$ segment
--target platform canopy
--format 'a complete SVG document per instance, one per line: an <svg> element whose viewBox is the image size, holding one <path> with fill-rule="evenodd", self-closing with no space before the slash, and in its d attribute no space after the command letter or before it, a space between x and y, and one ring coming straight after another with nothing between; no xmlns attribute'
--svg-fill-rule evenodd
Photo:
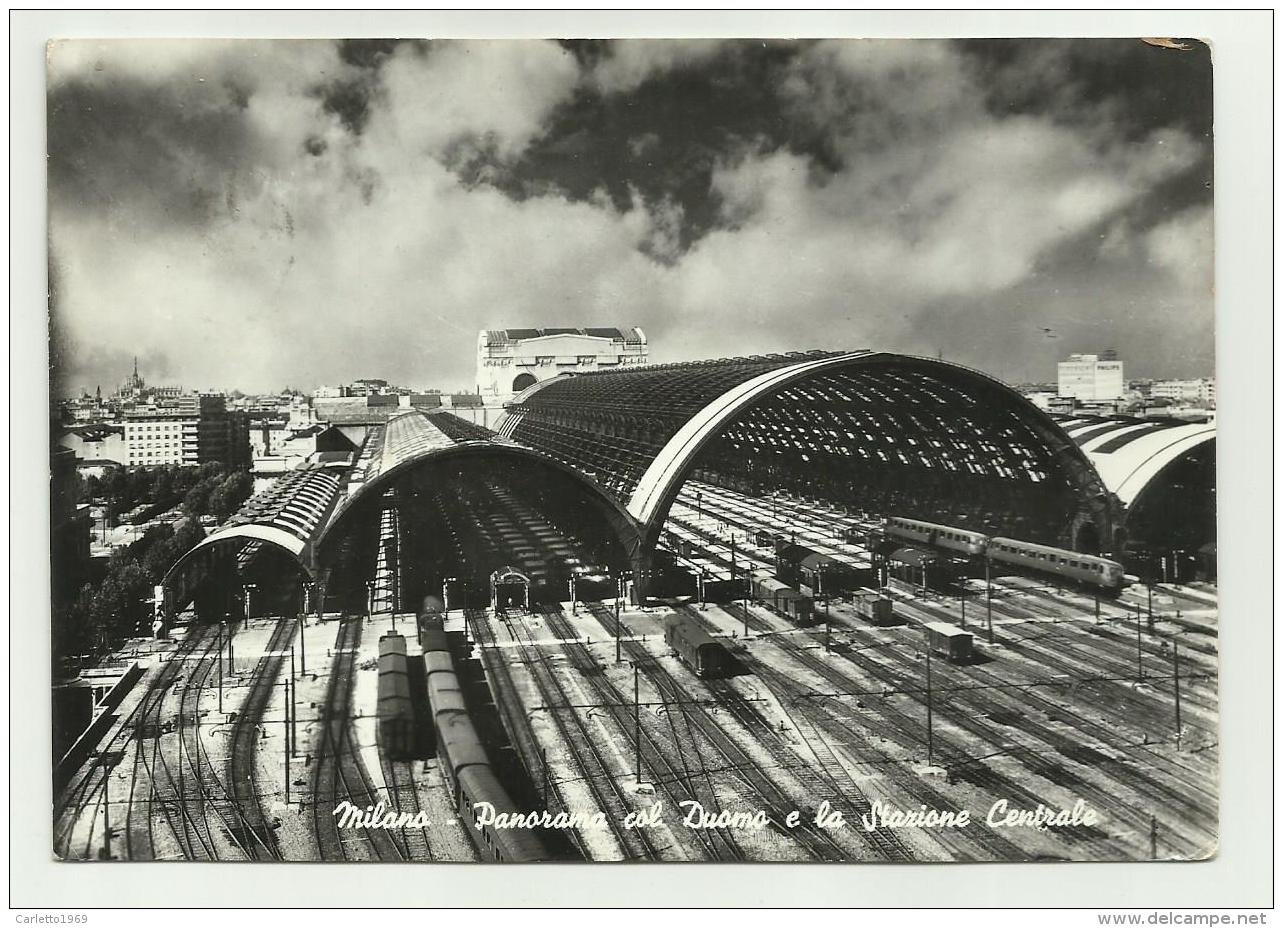
<svg viewBox="0 0 1283 928"><path fill-rule="evenodd" d="M335 508L343 480L348 471L350 456L321 453L276 480L266 489L248 499L229 520L176 561L163 578L168 608L172 611L184 608L203 585L219 574L219 585L227 587L227 577L219 572L229 569L242 574L252 561L266 551L274 552L296 567L302 576L315 576L314 546L321 529Z"/></svg>
<svg viewBox="0 0 1283 928"><path fill-rule="evenodd" d="M862 350L746 357L563 376L530 387L509 405L499 434L572 465L618 496L653 544L681 484L693 477L759 494L780 488L879 514L917 517L992 533L1090 550L1111 537L1115 503L1082 450L1048 417L1011 388L979 372L939 360Z"/></svg>

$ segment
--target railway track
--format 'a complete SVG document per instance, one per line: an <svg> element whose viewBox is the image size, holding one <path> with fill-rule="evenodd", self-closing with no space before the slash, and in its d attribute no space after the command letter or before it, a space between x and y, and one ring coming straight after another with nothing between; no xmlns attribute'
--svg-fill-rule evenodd
<svg viewBox="0 0 1283 928"><path fill-rule="evenodd" d="M380 732L378 736L380 763L389 804L394 812L414 816L423 811L414 779L412 764L408 761L389 758L384 751ZM396 833L399 838L398 849L403 859L413 861L433 861L435 857L425 828L402 826Z"/></svg>
<svg viewBox="0 0 1283 928"><path fill-rule="evenodd" d="M254 667L246 695L232 725L230 755L227 762L227 775L231 790L231 798L238 808L243 845L250 859L280 859L281 855L273 828L269 825L258 780L256 759L264 716L284 663L286 646L292 635L294 621L283 617L277 621L264 651Z"/></svg>
<svg viewBox="0 0 1283 928"><path fill-rule="evenodd" d="M273 847L254 825L251 817L259 810L256 801L247 816L244 803L236 800L230 795L209 756L202 733L201 698L221 656L221 650L207 650L182 686L178 729L180 761L195 779L200 812L205 829L215 841L215 849L220 860L228 856L219 848L217 838L224 838L234 855L249 859L272 859L277 856ZM191 796L189 779L185 796Z"/></svg>
<svg viewBox="0 0 1283 928"><path fill-rule="evenodd" d="M140 719L151 717L153 700L164 695L180 674L183 663L198 641L190 635L163 661L158 672L145 684L142 696L127 716L118 723L106 746L95 752L94 760L78 779L69 783L57 801L58 817L64 824L55 828L54 850L61 857L74 858L74 835L84 813L91 805L94 809L83 856L92 856L95 827L92 823L100 810L119 804L120 800L110 800L108 783L113 765L103 762L122 754L132 742L134 746L129 792L125 801L125 823L124 828L126 859L149 859L151 846L134 848L132 839L137 829L130 826L134 806L133 797L140 783L139 769L142 765L142 743L138 739Z"/></svg>
<svg viewBox="0 0 1283 928"><path fill-rule="evenodd" d="M505 721L505 725L531 780L541 782L544 807L551 812L555 809L568 813L573 812L575 804L567 801L562 785L545 769L546 757L541 756L536 766L535 754L538 750L538 739L522 704L510 667L499 651L496 638L483 610L465 610L465 620L480 648L483 665L493 681L495 701ZM579 747L564 730L565 722L554 710L551 715L563 743L570 748L577 768L584 774L584 781L594 795L598 808L605 809L604 801L596 795L597 784L587 773L586 765L579 755ZM503 619L514 641L518 643L523 655L523 663L531 674L535 674L533 660L526 656L526 646L517 639L508 616L504 614ZM591 859L585 838L575 829L570 836L584 859ZM547 700L550 694L536 675L536 685Z"/></svg>
<svg viewBox="0 0 1283 928"><path fill-rule="evenodd" d="M720 803L706 769L701 765L701 778L694 777L685 757L686 743L698 755L698 743L693 739L684 743L674 726L675 720L670 717L668 723L675 739L673 743L679 754L680 771L663 747L661 737L651 729L653 722L648 713L638 733L634 731L627 707L630 699L598 671L596 660L583 644L577 641L578 635L568 624L557 607L544 607L542 614L550 629L562 639L564 648L575 666L594 692L598 703L612 715L620 734L636 734L643 749L643 766L649 768L656 781L672 801L674 809L680 808L680 803L687 800L699 802L704 808L720 811ZM711 858L721 860L744 860L747 856L737 839L727 829L694 830L695 835ZM698 791L695 784L702 778L707 783L707 791Z"/></svg>
<svg viewBox="0 0 1283 928"><path fill-rule="evenodd" d="M180 667L174 673L165 689L158 692L137 723L140 755L149 781L147 800L149 843L155 848L154 830L158 815L167 824L179 847L180 852L188 860L218 860L217 845L202 800L191 800L186 779L186 759L183 752L183 723L180 692L180 710L175 731L167 732L164 720L164 704L181 679L189 683L194 673L182 677ZM216 641L209 628L203 626L188 634L193 638L193 651L201 648L196 669L214 652ZM191 651L184 655L184 665L191 661ZM165 734L176 735L167 744ZM151 759L146 758L150 741Z"/></svg>
<svg viewBox="0 0 1283 928"><path fill-rule="evenodd" d="M851 823L872 812L872 805L821 736L808 737L802 727L795 724L800 737L815 756L820 768L819 772L780 739L780 735L755 708L727 680L709 681L709 687L747 730L758 732L760 742L771 754L777 767L788 770L801 784L807 795L814 797L832 797L831 804ZM914 859L911 850L891 831L880 827L864 833L875 852L883 859L895 862L905 862ZM758 675L778 697L779 676L768 668L757 666ZM718 630L696 610L687 606L682 612L711 633Z"/></svg>
<svg viewBox="0 0 1283 928"><path fill-rule="evenodd" d="M813 858L821 860L844 860L849 856L847 850L828 832L807 820L791 831L779 826L795 806L794 800L779 785L773 776L697 704L701 701L635 641L622 643L631 660L646 666L648 676L666 703L676 706L686 732L685 736L674 727L673 733L676 746L695 742L695 731L721 755L727 768L735 773L749 790L760 797L776 831L800 844ZM763 724L755 726L750 719L735 712L733 705L724 705L750 733L756 728L761 737L759 741L771 756L774 768L788 770L806 786L806 765L797 756L786 756L780 749L779 736L742 697L735 694L738 705ZM588 608L608 635L622 637L625 629L601 603L588 603ZM708 781L711 794L715 794L706 762L699 756L702 777ZM673 721L672 709L665 714ZM709 684L715 696L720 693Z"/></svg>
<svg viewBox="0 0 1283 928"><path fill-rule="evenodd" d="M909 756L916 752L925 753L925 739L921 722L895 709L883 700L876 714L859 713L850 707L847 699L833 698L813 690L771 662L745 655L753 671L776 695L783 705L791 706L816 732L811 746L820 746L823 754L824 732L829 731L841 742L851 746L868 743L871 735L907 751L904 757L892 757L879 748L882 759L863 762L880 770L895 782L898 790L913 797L914 801L942 811L959 812L962 808L944 793L907 771ZM855 694L859 688L826 661L787 636L775 635L768 639L770 644L832 686L837 694ZM982 849L986 856L978 859L1020 859L1028 855L1022 848L998 834L984 830L969 829L968 839ZM770 627L755 617L749 616L749 627L768 632ZM743 620L742 607L726 606L726 612ZM834 758L835 768L841 768L845 779L856 785L844 766ZM872 810L866 799L857 806L861 815Z"/></svg>
<svg viewBox="0 0 1283 928"><path fill-rule="evenodd" d="M1148 820L1134 808L1118 802L1116 793L1074 771L1070 763L1089 763L1103 770L1108 769L1112 778L1138 793L1154 809L1184 808L1192 823L1209 820L1204 799L1175 791L1140 766L1112 756L1117 735L1041 693L1037 687L1057 684L1040 682L1035 686L1004 680L981 666L967 667L968 678L979 677L968 685L949 685L955 672L947 663L940 672L947 682L937 687L936 715L994 750L990 756L1006 756L1032 774L1056 783L1119 819L1128 820L1138 831L1148 827ZM893 693L905 695L925 706L925 692L920 681L922 672L901 649L886 649L902 670L888 669L859 649L839 649L836 653L868 674L888 682ZM1014 801L1022 795L1025 803L1036 804L1045 798L995 773L972 754L947 741L941 741L941 762L964 773L969 781ZM1074 738L1037 720L1038 712L1072 726ZM1064 834L1077 840L1102 840L1104 835L1087 831L1077 834L1067 830ZM1005 726L1033 741L1033 746L1002 735ZM982 721L996 716L1010 721L993 729ZM806 661L817 672L829 665L812 657ZM852 685L847 677L829 675L834 685ZM1094 734L1095 745L1083 743L1082 734ZM1163 758L1150 752L1155 763L1163 763ZM1196 850L1200 841L1192 839L1189 849Z"/></svg>
<svg viewBox="0 0 1283 928"><path fill-rule="evenodd" d="M321 736L317 751L312 786L314 827L322 860L356 860L361 859L404 860L401 850L388 832L382 829L350 828L341 833L335 811L344 800L360 809L377 805L378 793L369 776L352 735L351 700L356 661L364 619L358 616L344 618L340 624L334 649Z"/></svg>
<svg viewBox="0 0 1283 928"><path fill-rule="evenodd" d="M620 785L621 772L613 771L604 752L575 707L575 702L539 647L534 643L518 617L518 622L509 622L508 626L519 649L522 663L532 674L550 709L549 713L559 733L561 742L567 746L597 807L604 813L613 838L624 860L659 859L659 851L644 829L624 829L622 821L635 807ZM478 642L494 645L494 639L483 612L469 611L466 616ZM586 841L580 836L579 845L587 857ZM500 655L494 663L504 663Z"/></svg>
<svg viewBox="0 0 1283 928"><path fill-rule="evenodd" d="M1087 631L1080 636L1086 652L1080 661L1077 655L1066 656L1063 652L1052 652L1044 647L1021 643L1017 635L1004 634L1003 644L1022 652L1027 659L1054 667L1063 667L1076 684L1097 684L1107 691L1098 702L1115 705L1113 711L1122 713L1128 724L1139 718L1147 719L1148 727L1171 727L1171 706L1164 704L1159 694L1137 693L1130 685L1130 656L1117 653ZM1187 706L1185 730L1198 729L1197 717L1215 716L1214 702L1195 684L1212 677L1187 670L1181 679L1189 685L1184 694ZM926 613L931 618L954 623L958 617L939 606L913 597L910 608ZM1185 782L1196 789L1192 798L1185 789L1185 800L1206 809L1209 803L1213 808L1216 799L1187 777ZM995 601L995 612L1027 620L1029 613ZM1055 717L1064 718L1075 711L1080 717L1079 727L1092 725L1085 716L1086 706L1066 712L1052 709ZM1149 641L1148 660L1171 660L1161 647ZM1117 743L1116 732L1107 729L1098 733L1103 744ZM1150 782L1143 789L1170 794L1170 787L1161 782ZM1012 690L1021 689L1020 685L999 681L974 687L1005 686ZM1046 760L1029 761L1034 770L1048 771ZM1214 731L1203 729L1204 737L1215 737ZM1049 612L1047 618L1055 617L1059 613ZM1207 772L1204 768L1202 779L1207 780ZM1191 758L1196 765L1202 758ZM1152 682L1161 684L1161 676Z"/></svg>

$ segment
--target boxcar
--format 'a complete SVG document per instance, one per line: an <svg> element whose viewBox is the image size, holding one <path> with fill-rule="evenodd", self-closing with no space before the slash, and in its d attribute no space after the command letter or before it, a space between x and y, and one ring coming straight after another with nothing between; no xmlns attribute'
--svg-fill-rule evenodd
<svg viewBox="0 0 1283 928"><path fill-rule="evenodd" d="M745 593L745 577L740 577L720 579L704 579L703 584L703 601L714 603L729 603L743 598Z"/></svg>
<svg viewBox="0 0 1283 928"><path fill-rule="evenodd" d="M952 624L940 622L923 623L928 639L928 645L934 653L944 656L952 663L963 663L969 661L972 656L973 635Z"/></svg>
<svg viewBox="0 0 1283 928"><path fill-rule="evenodd" d="M854 599L857 615L877 626L884 626L896 624L897 620L894 609L894 602L889 598L870 593L868 594L857 594Z"/></svg>
<svg viewBox="0 0 1283 928"><path fill-rule="evenodd" d="M724 646L689 618L678 615L665 621L665 641L698 676L705 677L724 676L730 667L730 657Z"/></svg>
<svg viewBox="0 0 1283 928"><path fill-rule="evenodd" d="M753 574L752 583L752 595L755 600L803 625L812 619L813 607L812 599L763 571Z"/></svg>
<svg viewBox="0 0 1283 928"><path fill-rule="evenodd" d="M875 573L872 567L858 567L801 545L786 545L779 549L775 575L778 580L796 587L808 586L814 595L836 596L875 583Z"/></svg>

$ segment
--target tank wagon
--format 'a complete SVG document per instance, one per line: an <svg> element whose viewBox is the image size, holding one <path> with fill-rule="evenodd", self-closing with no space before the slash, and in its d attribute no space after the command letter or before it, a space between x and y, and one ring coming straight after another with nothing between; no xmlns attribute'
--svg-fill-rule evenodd
<svg viewBox="0 0 1283 928"><path fill-rule="evenodd" d="M552 859L548 849L537 832L525 828L499 829L482 823L476 809L477 804L488 803L500 814L516 814L520 812L495 774L466 706L440 616L424 612L419 617L419 634L427 678L427 688L441 768L456 812L483 859L504 862L530 862Z"/></svg>
<svg viewBox="0 0 1283 928"><path fill-rule="evenodd" d="M702 628L688 617L679 615L665 620L665 641L699 677L716 677L725 676L731 668L731 659L723 644L714 639Z"/></svg>
<svg viewBox="0 0 1283 928"><path fill-rule="evenodd" d="M419 755L416 718L410 692L405 638L398 634L386 634L379 639L377 713L380 743L386 756L395 760L408 759Z"/></svg>

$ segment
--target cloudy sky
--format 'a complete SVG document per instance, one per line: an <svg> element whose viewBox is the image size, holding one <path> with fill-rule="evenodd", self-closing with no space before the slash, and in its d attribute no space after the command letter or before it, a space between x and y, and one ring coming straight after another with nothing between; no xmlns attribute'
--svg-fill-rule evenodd
<svg viewBox="0 0 1283 928"><path fill-rule="evenodd" d="M642 325L656 362L794 349L871 347L946 357L1016 382L1054 379L1054 362L1068 353L1117 347L1131 376L1203 376L1213 373L1211 64L1204 46L1172 51L1133 40L1039 41L603 42L153 41L58 43L49 52L49 168L54 360L63 390L116 386L137 356L148 380L259 391L376 376L414 387L471 388L477 329L513 326Z"/></svg>

